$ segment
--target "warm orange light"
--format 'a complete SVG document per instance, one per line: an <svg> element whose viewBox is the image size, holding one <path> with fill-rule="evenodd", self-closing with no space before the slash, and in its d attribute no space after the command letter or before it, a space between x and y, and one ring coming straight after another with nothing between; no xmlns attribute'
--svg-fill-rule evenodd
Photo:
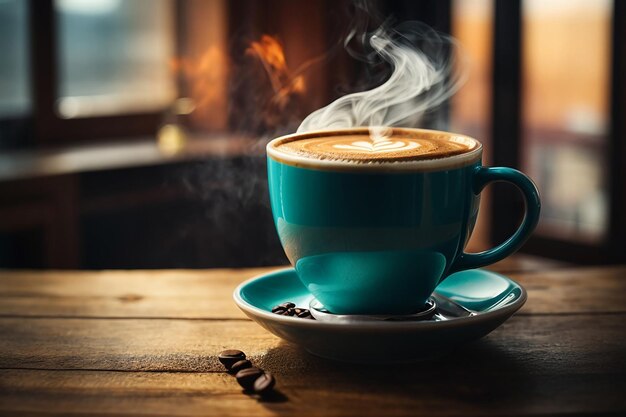
<svg viewBox="0 0 626 417"><path fill-rule="evenodd" d="M189 83L189 94L194 100L195 107L201 110L211 106L214 102L218 101L222 93L215 88L217 83L222 83L225 76L226 60L224 52L219 47L211 47L201 55L195 59L183 59L173 60L171 65L173 70L182 72Z"/></svg>
<svg viewBox="0 0 626 417"><path fill-rule="evenodd" d="M254 55L258 57L262 63L268 75L275 94L272 101L280 107L285 107L291 94L306 92L306 85L303 76L294 74L288 68L285 57L283 47L279 41L274 37L267 35L263 35L260 40L252 42L250 46L246 51L247 54Z"/></svg>
<svg viewBox="0 0 626 417"><path fill-rule="evenodd" d="M256 53L262 60L266 64L278 71L286 71L286 64L282 45L280 43L276 38L268 35L263 35L259 41L254 41L246 53Z"/></svg>
<svg viewBox="0 0 626 417"><path fill-rule="evenodd" d="M187 96L192 99L195 110L190 116L200 125L214 126L219 125L222 117L219 113L224 106L224 89L229 63L226 55L222 48L212 45L198 56L174 59L170 62L171 72L182 74L187 84Z"/></svg>

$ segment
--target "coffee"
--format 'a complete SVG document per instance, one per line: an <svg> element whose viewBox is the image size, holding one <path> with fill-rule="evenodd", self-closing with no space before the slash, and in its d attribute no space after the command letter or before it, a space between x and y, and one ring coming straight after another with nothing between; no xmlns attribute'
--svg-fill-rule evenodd
<svg viewBox="0 0 626 417"><path fill-rule="evenodd" d="M478 148L478 142L466 136L458 135L442 134L434 131L396 128L386 130L386 134L382 135L371 134L366 128L338 131L320 132L292 137L285 137L272 144L273 149L286 156L302 158L309 160L330 161L339 161L355 163L376 163L417 161L439 159L466 153Z"/></svg>

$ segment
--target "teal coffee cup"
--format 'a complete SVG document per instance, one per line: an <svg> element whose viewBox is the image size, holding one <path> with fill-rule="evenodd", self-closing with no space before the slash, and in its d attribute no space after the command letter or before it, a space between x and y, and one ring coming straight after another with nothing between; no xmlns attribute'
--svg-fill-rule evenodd
<svg viewBox="0 0 626 417"><path fill-rule="evenodd" d="M290 135L272 140L267 146L269 192L274 221L282 245L300 280L326 309L335 314L409 314L419 311L440 282L454 272L486 266L511 255L525 242L537 224L540 211L540 201L536 187L528 177L514 169L481 166L482 145L474 138L452 133L417 129L389 128L385 138L371 139L368 128L357 128ZM518 229L509 239L492 249L479 253L463 252L477 220L481 190L487 185L499 181L510 182L519 189L525 202L525 215ZM426 149L423 154L410 154L418 149Z"/></svg>

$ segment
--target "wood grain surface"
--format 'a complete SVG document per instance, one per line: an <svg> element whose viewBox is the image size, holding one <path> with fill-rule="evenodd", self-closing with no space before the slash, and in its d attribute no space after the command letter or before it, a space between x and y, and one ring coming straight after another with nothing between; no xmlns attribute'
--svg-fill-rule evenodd
<svg viewBox="0 0 626 417"><path fill-rule="evenodd" d="M626 267L568 268L548 264L542 269L534 260L532 265L512 262L495 267L527 287L530 299L520 312L484 339L461 347L450 356L429 362L409 365L348 365L320 359L278 339L242 315L231 300L232 290L239 282L270 269L187 271L28 272L0 271L0 415L274 415L341 416L460 415L625 415L626 407ZM224 372L215 355L225 348L242 348L255 364L277 375L278 394L265 400L243 394L233 377Z"/></svg>

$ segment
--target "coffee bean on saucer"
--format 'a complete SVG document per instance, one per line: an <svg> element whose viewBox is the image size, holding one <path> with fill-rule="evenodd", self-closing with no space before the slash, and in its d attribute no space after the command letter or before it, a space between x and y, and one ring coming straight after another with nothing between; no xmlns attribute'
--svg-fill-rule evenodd
<svg viewBox="0 0 626 417"><path fill-rule="evenodd" d="M253 389L255 393L262 395L266 394L272 390L276 382L276 381L272 374L268 372L265 372L257 378L253 384Z"/></svg>
<svg viewBox="0 0 626 417"><path fill-rule="evenodd" d="M299 309L301 310L298 314L297 312L297 317L302 318L308 319L309 318L313 318L309 310L305 309Z"/></svg>
<svg viewBox="0 0 626 417"><path fill-rule="evenodd" d="M233 349L228 349L230 350L225 350L220 353L218 357L219 361L227 368L225 369L230 369L233 364L237 362L245 359L246 357L245 353L239 350Z"/></svg>
<svg viewBox="0 0 626 417"><path fill-rule="evenodd" d="M252 390L255 382L260 376L264 374L264 371L258 368L254 367L250 367L239 371L235 376L238 383L246 390Z"/></svg>
<svg viewBox="0 0 626 417"><path fill-rule="evenodd" d="M293 307L288 309L278 314L285 316L294 316L295 314Z"/></svg>
<svg viewBox="0 0 626 417"><path fill-rule="evenodd" d="M240 371L244 369L252 367L252 363L248 360L244 359L234 363L229 369L229 373L233 374L237 374Z"/></svg>
<svg viewBox="0 0 626 417"><path fill-rule="evenodd" d="M277 306L271 309L272 313L279 314L281 314L287 310L288 309L282 306Z"/></svg>
<svg viewBox="0 0 626 417"><path fill-rule="evenodd" d="M285 302L281 304L278 306L288 309L296 307L294 306L296 305L292 302Z"/></svg>

